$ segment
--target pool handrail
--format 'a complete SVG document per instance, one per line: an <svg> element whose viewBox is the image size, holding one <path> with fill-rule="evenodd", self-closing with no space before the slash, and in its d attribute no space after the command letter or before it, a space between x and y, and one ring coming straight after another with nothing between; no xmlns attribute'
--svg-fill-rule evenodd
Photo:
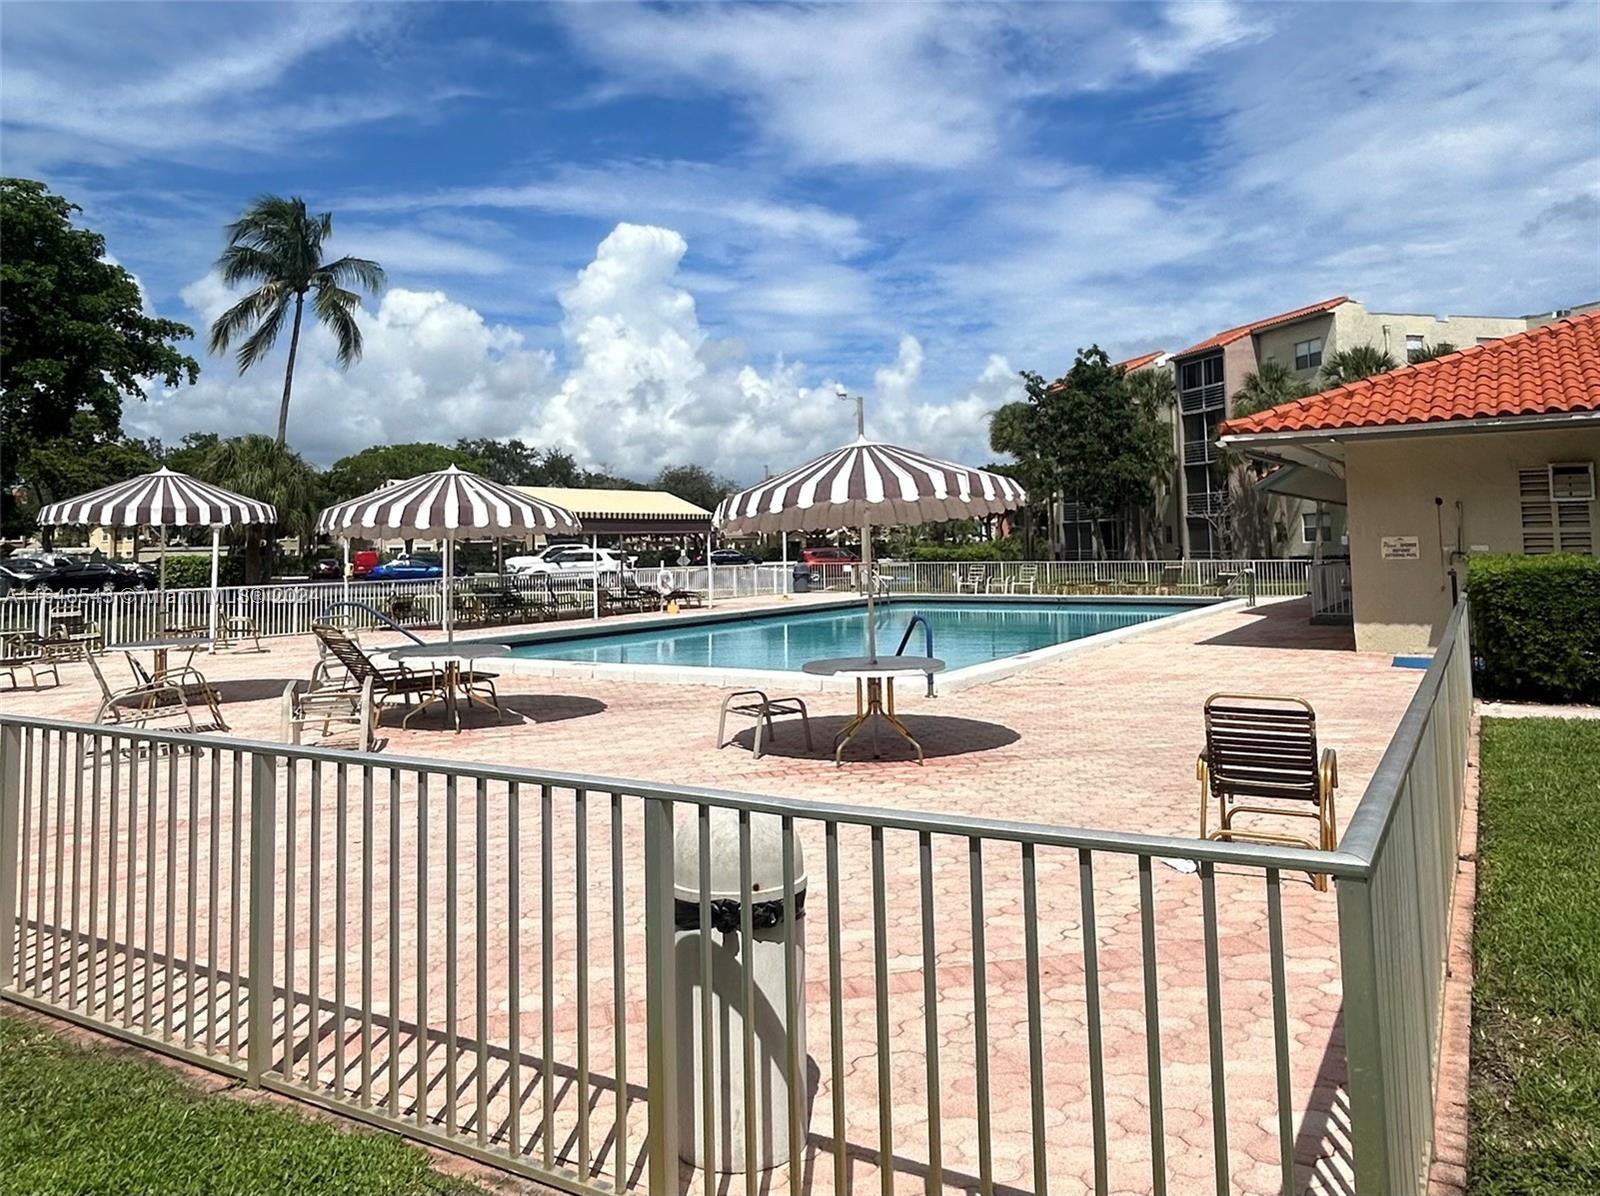
<svg viewBox="0 0 1600 1196"><path fill-rule="evenodd" d="M397 631L406 636L415 643L420 644L424 642L421 638L388 615L369 604L356 601L341 601L335 603L330 607L330 611L345 607L349 607L360 610L372 616L391 629Z"/></svg>
<svg viewBox="0 0 1600 1196"><path fill-rule="evenodd" d="M912 616L907 625L901 640L896 650L896 655L902 655L910 639L915 626L920 623L924 632L924 657L934 658L934 642L931 626L926 618L920 613ZM927 675L927 696L934 697L934 676L930 671Z"/></svg>

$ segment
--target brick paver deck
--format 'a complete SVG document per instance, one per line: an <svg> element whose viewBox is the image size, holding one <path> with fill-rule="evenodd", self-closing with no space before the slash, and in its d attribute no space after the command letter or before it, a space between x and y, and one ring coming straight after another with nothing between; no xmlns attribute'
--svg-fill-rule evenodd
<svg viewBox="0 0 1600 1196"><path fill-rule="evenodd" d="M424 1059L430 1123L453 1123L472 1136L481 1062L488 1116L481 1135L492 1145L514 1140L535 1161L551 1151L574 1163L585 1148L575 1111L583 1094L592 1103L587 1149L598 1175L614 1175L617 1003L614 1001L612 843L621 844L629 1176L635 1176L644 1126L640 826L636 799L623 797L615 828L607 792L590 793L581 829L570 792L560 792L551 829L553 892L548 922L539 908L540 824L536 794L521 796L517 905L507 890L509 798L501 784L484 791L482 818L473 784L429 786L427 831L420 830L416 779L397 775L394 806L385 777L374 790L366 829L360 792L349 793L347 859L337 841L338 778L332 766L298 772L292 868L279 844L279 981L297 994L288 1071L323 1090L359 1082L361 942L373 967L373 1100L414 1119L419 1085L415 1024L430 1026ZM816 749L786 724L759 761L747 732L718 752L712 740L723 690L505 676L500 692L509 714L470 713L460 736L419 719L409 730L386 718L384 752L1052 824L1191 835L1197 826L1199 706L1215 690L1300 694L1317 706L1320 739L1340 752L1342 818L1349 815L1421 675L1354 652L1348 629L1309 627L1302 602L1229 611L1077 655L997 683L926 701L904 686L900 713L929 750L919 768L884 738L886 758L836 768L826 761L832 733L851 712L848 695L809 695L815 713ZM839 831L841 1041L829 1033L825 853L822 826L798 822L812 887L806 922L810 1153L798 1176L813 1193L834 1191L833 1061L843 1074L848 1184L859 1191L877 1186L879 1079L869 836L852 828ZM115 981L105 995L118 1021L131 996L136 1024L146 997L178 1037L208 1038L203 991L219 960L218 1002L231 969L227 788L163 789L136 829L197 845L186 861L180 848L155 872L138 872L134 924L150 918L158 950L170 945L174 962L156 980L117 987L128 951L35 940L47 973L53 948ZM1315 893L1305 877L1283 877L1297 1188L1341 1190L1347 1158L1334 894ZM1239 1192L1279 1191L1277 1117L1264 885L1259 874L1217 874L1230 1179ZM1041 851L1037 860L1044 1107L1042 1148L1053 1191L1093 1187L1086 993L1077 853ZM1217 1134L1212 1121L1200 885L1194 876L1157 863L1154 873L1167 1172L1172 1191L1210 1189ZM1152 1187L1138 871L1132 858L1098 853L1092 860L1112 1189ZM1022 887L1017 849L990 843L984 850L985 973L996 1191L1031 1192L1043 1186L1033 1164ZM972 1190L978 1179L974 970L966 840L937 836L932 844L942 1176L947 1191ZM923 1191L932 1153L916 835L886 833L886 946L894 1190ZM196 661L223 693L224 711L236 736L278 740L279 701L285 684L308 676L316 654L308 640L268 641L266 652L222 652ZM0 695L0 709L88 720L98 703L86 667L64 667L62 687ZM549 1044L555 1113L541 1128L542 997L548 992L554 1040ZM214 846L222 871L217 904L204 894ZM482 938L487 974L481 996L472 967ZM456 1008L456 1041L441 1033L441 1010ZM509 1063L515 1038L521 1096L513 1101ZM169 908L177 915L177 942L159 939ZM481 831L488 868L480 880L472 863ZM554 974L545 979L539 949L548 933ZM36 881L53 902L63 894L49 874ZM773 1172L764 1189L789 1190L786 1171ZM127 823L101 828L103 851Z"/></svg>

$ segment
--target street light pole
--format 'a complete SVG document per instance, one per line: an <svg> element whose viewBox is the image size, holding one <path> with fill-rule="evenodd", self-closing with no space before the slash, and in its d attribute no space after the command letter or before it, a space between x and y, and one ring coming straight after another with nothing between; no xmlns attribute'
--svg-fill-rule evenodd
<svg viewBox="0 0 1600 1196"><path fill-rule="evenodd" d="M856 418L858 438L864 438L864 396L859 395L851 396L842 384L836 384L835 391L836 397L842 400L853 400L856 404Z"/></svg>

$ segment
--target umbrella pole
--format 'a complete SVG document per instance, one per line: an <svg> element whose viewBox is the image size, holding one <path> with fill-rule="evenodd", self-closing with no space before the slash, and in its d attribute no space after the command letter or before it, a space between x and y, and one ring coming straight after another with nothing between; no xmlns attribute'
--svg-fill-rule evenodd
<svg viewBox="0 0 1600 1196"><path fill-rule="evenodd" d="M442 610L442 619L448 642L453 642L453 597L454 593L453 574L453 536L446 535L444 546L444 565L443 574L444 598Z"/></svg>
<svg viewBox="0 0 1600 1196"><path fill-rule="evenodd" d="M212 530L210 589L209 637L211 641L210 651L215 652L218 623L220 526L215 525Z"/></svg>
<svg viewBox="0 0 1600 1196"><path fill-rule="evenodd" d="M867 653L870 662L877 663L875 616L875 587L872 581L872 556L871 527L870 523L862 523L862 571L867 590Z"/></svg>
<svg viewBox="0 0 1600 1196"><path fill-rule="evenodd" d="M599 594L600 570L600 562L598 556L598 534L591 534L591 542L594 570L592 577L592 618L597 621L600 617Z"/></svg>
<svg viewBox="0 0 1600 1196"><path fill-rule="evenodd" d="M705 537L705 547L707 574L707 585L706 606L710 609L714 604L715 597L714 574L714 566L712 560L712 535L708 532Z"/></svg>
<svg viewBox="0 0 1600 1196"><path fill-rule="evenodd" d="M348 603L350 599L350 540L347 534L342 539L343 558L342 581L342 601Z"/></svg>

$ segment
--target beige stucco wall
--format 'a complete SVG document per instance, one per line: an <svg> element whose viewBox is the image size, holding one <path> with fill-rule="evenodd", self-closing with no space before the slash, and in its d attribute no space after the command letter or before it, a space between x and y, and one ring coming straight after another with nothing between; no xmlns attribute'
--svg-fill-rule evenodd
<svg viewBox="0 0 1600 1196"><path fill-rule="evenodd" d="M1253 338L1258 359L1275 360L1293 370L1295 343L1314 338L1322 338L1324 358L1337 351L1369 344L1388 352L1397 363L1406 364L1408 335L1420 335L1428 347L1446 341L1459 349L1474 346L1480 338L1495 339L1526 330L1529 321L1524 317L1466 316L1437 317L1431 314L1368 312L1360 302L1349 301L1334 310L1264 331ZM1301 378L1312 381L1318 370L1299 371Z"/></svg>
<svg viewBox="0 0 1600 1196"><path fill-rule="evenodd" d="M1345 442L1354 618L1358 650L1388 653L1417 652L1436 643L1449 609L1448 550L1459 544L1464 551L1521 552L1521 532L1518 470L1560 461L1600 461L1600 426L1552 431L1494 432L1449 436L1413 435L1373 441L1352 437ZM1416 536L1421 550L1417 560L1384 560L1380 543L1385 536ZM1591 521L1600 534L1600 504L1591 503ZM1435 497L1444 498L1442 511L1436 508Z"/></svg>

